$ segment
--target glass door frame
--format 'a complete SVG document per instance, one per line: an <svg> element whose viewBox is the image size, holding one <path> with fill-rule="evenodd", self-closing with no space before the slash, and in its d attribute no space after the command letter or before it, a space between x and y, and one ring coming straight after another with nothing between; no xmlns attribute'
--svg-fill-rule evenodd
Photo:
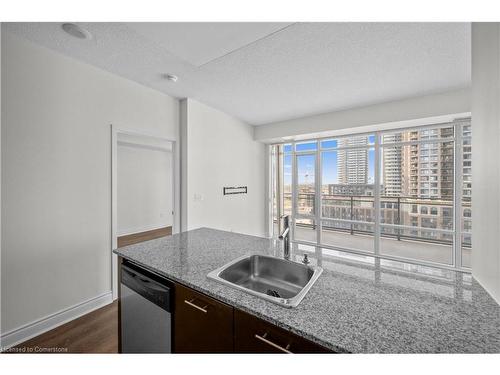
<svg viewBox="0 0 500 375"><path fill-rule="evenodd" d="M296 151L296 145L304 142L292 142L291 146L292 148L291 154L292 156L292 197L291 224L292 241L297 242L304 242L310 244L317 244L321 243L321 222L319 219L321 212L321 187L321 178L320 174L321 168L320 152L318 152L319 148L319 140L306 143L316 143L316 149L313 151ZM314 215L298 213L298 166L297 159L301 156L314 156L314 207ZM296 223L297 219L308 219L313 221L316 229L316 242L302 241L296 239Z"/></svg>

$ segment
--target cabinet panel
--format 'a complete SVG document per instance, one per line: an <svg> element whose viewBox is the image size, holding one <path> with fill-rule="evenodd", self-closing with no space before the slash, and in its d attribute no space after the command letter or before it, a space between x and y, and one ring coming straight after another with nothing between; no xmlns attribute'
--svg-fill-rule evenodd
<svg viewBox="0 0 500 375"><path fill-rule="evenodd" d="M177 353L229 353L233 352L233 308L225 304L198 292L180 285L176 283L175 294L174 337L174 351Z"/></svg>
<svg viewBox="0 0 500 375"><path fill-rule="evenodd" d="M324 347L311 342L290 332L262 320L251 315L235 309L234 314L234 319L235 353L333 353Z"/></svg>

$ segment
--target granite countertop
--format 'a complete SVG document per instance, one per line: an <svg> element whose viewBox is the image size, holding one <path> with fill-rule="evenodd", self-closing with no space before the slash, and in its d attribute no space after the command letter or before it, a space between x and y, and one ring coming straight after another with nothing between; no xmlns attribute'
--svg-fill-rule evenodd
<svg viewBox="0 0 500 375"><path fill-rule="evenodd" d="M209 272L242 255L259 253L277 256L283 255L275 240L204 228L186 232L116 249L115 253L162 275L270 322L335 351L358 353L500 353L500 307L471 275L465 273L415 266L399 262L382 261L369 257L371 261L365 263L332 256L332 250L309 247L313 251L309 256L312 262L323 267L324 271L297 308L285 308L206 278ZM293 243L292 253L298 259L307 249Z"/></svg>

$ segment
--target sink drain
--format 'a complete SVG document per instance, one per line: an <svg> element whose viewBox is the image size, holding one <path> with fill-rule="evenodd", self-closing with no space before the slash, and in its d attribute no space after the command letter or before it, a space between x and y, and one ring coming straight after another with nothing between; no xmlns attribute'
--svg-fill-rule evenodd
<svg viewBox="0 0 500 375"><path fill-rule="evenodd" d="M279 293L275 290L268 289L267 291L267 295L279 298L281 297Z"/></svg>

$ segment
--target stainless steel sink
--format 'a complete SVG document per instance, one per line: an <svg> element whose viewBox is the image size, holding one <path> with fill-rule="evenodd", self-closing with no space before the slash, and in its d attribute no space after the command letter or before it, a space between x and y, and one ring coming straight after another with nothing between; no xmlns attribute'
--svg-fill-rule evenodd
<svg viewBox="0 0 500 375"><path fill-rule="evenodd" d="M294 307L298 305L323 271L322 267L315 267L275 257L260 255L246 255L235 260L209 273L208 277L229 286L278 304L287 307Z"/></svg>

